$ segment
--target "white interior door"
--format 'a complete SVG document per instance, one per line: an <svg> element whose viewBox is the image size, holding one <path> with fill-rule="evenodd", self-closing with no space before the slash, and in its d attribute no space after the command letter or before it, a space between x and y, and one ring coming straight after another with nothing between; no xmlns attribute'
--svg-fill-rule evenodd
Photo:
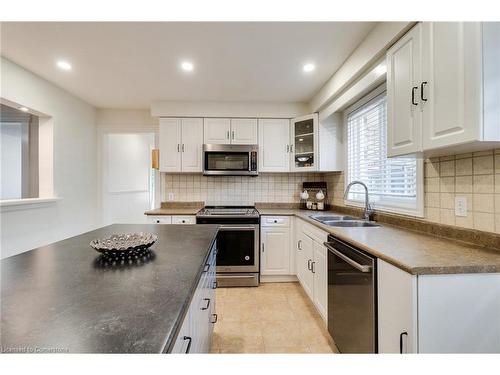
<svg viewBox="0 0 500 375"><path fill-rule="evenodd" d="M155 144L154 133L118 134L105 134L104 149L104 166L103 170L104 192L103 202L104 220L106 224L119 223L147 223L144 212L154 207L154 175L155 171L151 169L151 152Z"/></svg>

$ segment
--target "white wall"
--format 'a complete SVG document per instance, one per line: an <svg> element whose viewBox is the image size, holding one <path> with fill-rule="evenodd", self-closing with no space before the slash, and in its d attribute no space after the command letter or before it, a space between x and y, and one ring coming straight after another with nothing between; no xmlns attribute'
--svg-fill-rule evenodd
<svg viewBox="0 0 500 375"><path fill-rule="evenodd" d="M54 194L62 199L54 203L36 208L17 210L3 208L0 215L1 241L1 254L2 258L94 229L100 225L97 194L98 188L96 181L97 171L95 110L92 106L8 60L1 58L1 96L6 99L24 105L53 117L53 160Z"/></svg>
<svg viewBox="0 0 500 375"><path fill-rule="evenodd" d="M1 199L14 199L22 197L22 151L23 129L22 125L18 123L3 123L0 129L0 137L2 154L1 161L1 176L0 195Z"/></svg>
<svg viewBox="0 0 500 375"><path fill-rule="evenodd" d="M206 102L158 101L151 104L151 115L157 117L241 117L264 118L291 118L300 116L309 113L309 106L305 103L272 103L268 102L264 103L254 102Z"/></svg>

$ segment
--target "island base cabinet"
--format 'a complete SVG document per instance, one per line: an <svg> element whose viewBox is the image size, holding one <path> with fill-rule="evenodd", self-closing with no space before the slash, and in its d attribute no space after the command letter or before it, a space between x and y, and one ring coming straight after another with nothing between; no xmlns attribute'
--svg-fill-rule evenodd
<svg viewBox="0 0 500 375"><path fill-rule="evenodd" d="M176 354L201 353L209 353L211 349L213 326L217 321L217 317L215 310L216 266L216 250L214 246L209 256L202 275L195 291L189 307L173 345L171 353Z"/></svg>

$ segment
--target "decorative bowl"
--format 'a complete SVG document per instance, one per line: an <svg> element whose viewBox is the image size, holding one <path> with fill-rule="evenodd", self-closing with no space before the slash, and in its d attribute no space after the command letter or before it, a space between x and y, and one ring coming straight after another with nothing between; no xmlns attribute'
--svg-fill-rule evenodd
<svg viewBox="0 0 500 375"><path fill-rule="evenodd" d="M129 253L147 249L157 241L158 237L157 234L140 232L139 233L121 234L114 234L108 237L100 239L94 239L89 245L97 251L107 255L116 255Z"/></svg>

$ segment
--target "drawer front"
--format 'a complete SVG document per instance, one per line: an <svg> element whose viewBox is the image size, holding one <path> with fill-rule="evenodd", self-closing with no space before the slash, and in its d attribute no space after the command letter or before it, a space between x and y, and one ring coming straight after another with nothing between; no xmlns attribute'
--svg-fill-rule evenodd
<svg viewBox="0 0 500 375"><path fill-rule="evenodd" d="M262 216L261 219L261 226L268 227L289 227L290 225L290 217L288 216Z"/></svg>
<svg viewBox="0 0 500 375"><path fill-rule="evenodd" d="M172 216L172 224L196 224L196 217L194 216Z"/></svg>
<svg viewBox="0 0 500 375"><path fill-rule="evenodd" d="M158 224L171 224L172 222L172 217L167 215L149 215L147 218L148 222Z"/></svg>

